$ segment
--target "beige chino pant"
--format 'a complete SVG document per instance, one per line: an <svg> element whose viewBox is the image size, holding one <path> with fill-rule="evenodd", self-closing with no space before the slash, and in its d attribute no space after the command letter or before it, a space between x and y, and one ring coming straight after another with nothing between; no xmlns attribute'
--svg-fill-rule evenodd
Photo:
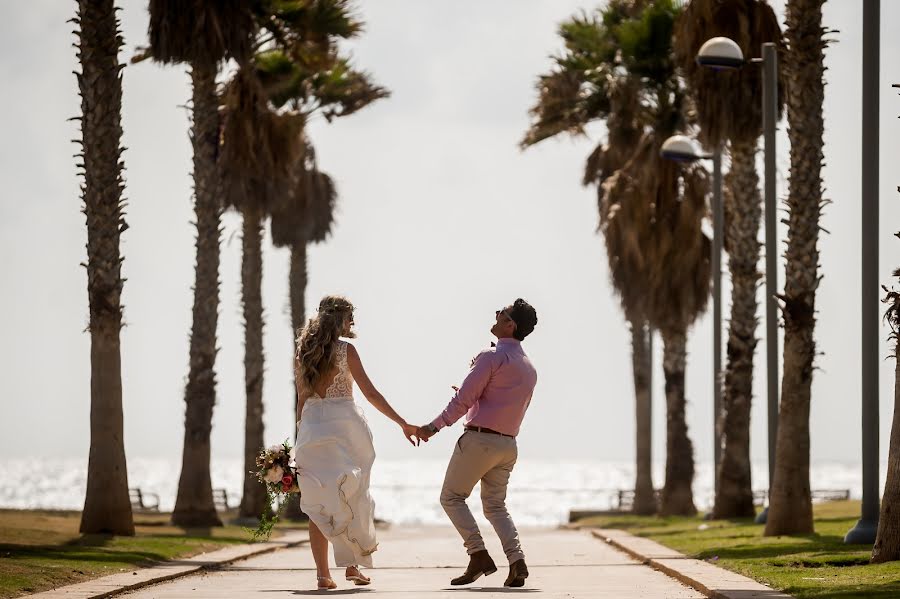
<svg viewBox="0 0 900 599"><path fill-rule="evenodd" d="M517 459L516 438L475 431L466 431L458 440L446 472L440 499L445 511L461 536L469 555L486 548L476 522L466 502L476 483L481 482L481 495L484 514L495 530L502 544L503 549L510 563L524 558L517 529L507 510L505 502L509 478Z"/></svg>

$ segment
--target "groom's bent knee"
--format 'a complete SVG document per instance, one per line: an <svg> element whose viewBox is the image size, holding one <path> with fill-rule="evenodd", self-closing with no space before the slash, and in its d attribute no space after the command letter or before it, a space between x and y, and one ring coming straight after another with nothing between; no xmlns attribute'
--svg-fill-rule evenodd
<svg viewBox="0 0 900 599"><path fill-rule="evenodd" d="M446 489L441 491L440 500L441 505L446 508L455 506L465 502L466 496Z"/></svg>
<svg viewBox="0 0 900 599"><path fill-rule="evenodd" d="M505 503L483 503L483 513L488 520L491 520L497 518L505 518L509 517L508 511Z"/></svg>

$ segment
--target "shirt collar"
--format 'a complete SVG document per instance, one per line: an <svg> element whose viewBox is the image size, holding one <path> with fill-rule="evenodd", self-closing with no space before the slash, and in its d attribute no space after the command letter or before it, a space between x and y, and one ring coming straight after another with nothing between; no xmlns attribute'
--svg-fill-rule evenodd
<svg viewBox="0 0 900 599"><path fill-rule="evenodd" d="M497 342L497 348L510 347L521 347L521 342L514 338L500 338Z"/></svg>

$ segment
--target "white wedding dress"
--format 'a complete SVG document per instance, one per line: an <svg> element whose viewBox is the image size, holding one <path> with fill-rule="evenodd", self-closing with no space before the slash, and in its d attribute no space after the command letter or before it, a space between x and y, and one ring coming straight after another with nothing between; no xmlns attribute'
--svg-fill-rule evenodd
<svg viewBox="0 0 900 599"><path fill-rule="evenodd" d="M293 453L298 472L298 481L301 493L300 506L333 545L335 561L339 568L354 565L372 567L372 554L377 548L373 518L374 503L369 493L370 475L375 456L373 438L365 417L352 395L353 379L347 363L347 342L338 341L334 356L339 372L327 389L324 398L316 394L306 400L297 429L297 436Z"/></svg>

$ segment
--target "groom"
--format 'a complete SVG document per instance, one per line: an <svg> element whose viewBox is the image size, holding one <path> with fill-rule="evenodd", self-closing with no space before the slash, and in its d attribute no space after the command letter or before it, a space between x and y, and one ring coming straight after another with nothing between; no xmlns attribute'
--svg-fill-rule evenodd
<svg viewBox="0 0 900 599"><path fill-rule="evenodd" d="M486 549L478 527L465 501L480 480L484 514L497 533L509 562L509 574L503 586L522 587L528 574L517 530L506 508L505 502L508 481L517 459L516 436L531 400L537 377L536 370L520 344L537 324L536 311L524 299L517 299L513 304L496 312L496 322L490 331L498 339L496 346L481 352L472 361L471 370L444 411L432 423L418 428L417 436L426 441L439 430L453 424L465 414L465 431L458 441L447 469L440 498L443 508L462 537L470 559L465 574L450 581L452 585L470 584L481 576L494 573L497 569Z"/></svg>

